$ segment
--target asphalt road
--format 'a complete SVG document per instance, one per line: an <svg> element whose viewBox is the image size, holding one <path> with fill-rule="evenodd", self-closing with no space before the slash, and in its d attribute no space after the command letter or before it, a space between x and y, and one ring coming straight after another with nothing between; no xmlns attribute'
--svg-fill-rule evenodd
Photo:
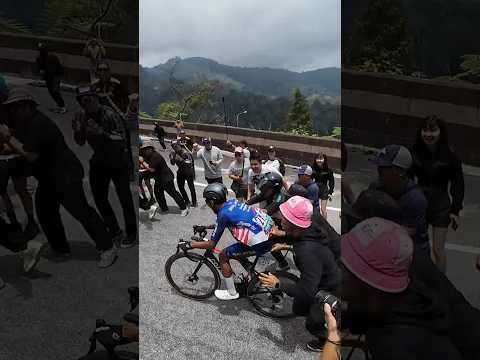
<svg viewBox="0 0 480 360"><path fill-rule="evenodd" d="M112 267L105 269L97 268L97 252L92 241L78 223L68 214L62 210L62 215L72 247L72 258L64 262L55 262L45 257L41 258L35 270L27 276L21 274L22 263L18 256L0 248L0 275L6 283L6 287L0 290L0 332L2 339L0 349L0 359L32 360L75 359L85 355L89 347L89 338L95 327L95 320L100 317L111 323L120 323L123 316L129 309L127 287L138 284L138 247L120 250L118 260ZM71 112L61 116L47 110L55 105L46 88L28 87L41 104L40 110L53 119L62 131L70 146L80 158L86 170L91 152L88 146L80 148L73 143L71 128ZM72 92L63 92L68 110L73 110L78 106ZM111 191L111 200L122 225L122 216L116 196ZM18 198L15 194L13 197L20 220L25 221L25 217ZM14 85L26 85L28 80L8 77L7 81ZM89 202L94 203L86 180L85 188ZM138 352L138 346L127 346L128 351ZM40 235L36 240L45 241L44 235ZM36 183L32 181L30 185L33 191Z"/></svg>
<svg viewBox="0 0 480 360"><path fill-rule="evenodd" d="M304 317L288 320L275 320L260 316L246 299L224 302L212 298L205 301L195 301L181 297L172 290L164 275L164 263L174 253L179 238L189 239L192 234L192 225L197 224L210 224L215 222L215 215L203 205L192 209L186 218L179 217L179 209L167 195L170 213L157 215L154 221L148 220L148 213L140 210L140 269L142 336L142 359L248 359L317 359L318 355L308 351L304 345L312 338L304 328ZM197 163L196 190L200 205L204 204L201 195L206 182L203 178L201 163ZM340 224L338 217L339 194L336 193L330 205L329 215L334 226L338 228ZM226 231L219 245L220 249L234 241ZM296 177L294 169L288 169L287 178L291 183ZM231 160L230 156L224 160L222 166L225 170ZM224 175L225 184L230 184L230 180ZM166 157L168 152L167 148L167 152L159 151ZM288 261L292 263L291 256ZM340 179L336 179L338 185Z"/></svg>

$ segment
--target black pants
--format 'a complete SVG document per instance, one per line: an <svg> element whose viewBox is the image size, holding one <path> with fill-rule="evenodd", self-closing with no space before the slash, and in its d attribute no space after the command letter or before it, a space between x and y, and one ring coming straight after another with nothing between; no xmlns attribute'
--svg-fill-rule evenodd
<svg viewBox="0 0 480 360"><path fill-rule="evenodd" d="M35 202L37 215L41 226L50 245L56 251L65 253L70 251L60 213L60 206L63 206L75 219L80 222L88 234L96 244L96 248L101 251L111 249L113 245L111 237L107 231L106 227L98 213L95 210L87 201L82 183L80 182L73 184L59 186L39 181L35 196Z"/></svg>
<svg viewBox="0 0 480 360"><path fill-rule="evenodd" d="M165 141L163 136L159 136L157 137L160 144L165 151L166 148Z"/></svg>
<svg viewBox="0 0 480 360"><path fill-rule="evenodd" d="M177 174L177 185L186 204L197 204L197 201L193 175L190 176L186 176L186 175L179 172ZM187 182L190 191L191 197L191 203L190 201L185 190L185 182Z"/></svg>
<svg viewBox="0 0 480 360"><path fill-rule="evenodd" d="M116 216L108 198L109 197L110 183L113 182L122 208L125 225L125 229L127 236L136 236L137 232L137 223L136 212L130 187L129 171L128 167L114 169L106 167L102 165L91 163L89 176L91 189L96 205L105 223L111 234L117 233L120 229Z"/></svg>
<svg viewBox="0 0 480 360"><path fill-rule="evenodd" d="M49 92L51 96L56 103L58 107L65 107L65 103L61 94L60 90L60 86L61 78L58 76L53 76L55 77L50 77L46 79L46 85Z"/></svg>
<svg viewBox="0 0 480 360"><path fill-rule="evenodd" d="M166 182L162 182L161 179L156 178L155 181L154 190L155 196L160 207L164 211L168 211L168 206L166 201L164 192L165 192L172 197L181 210L186 209L186 205L181 194L176 190L174 184L173 180Z"/></svg>
<svg viewBox="0 0 480 360"><path fill-rule="evenodd" d="M205 178L208 184L215 183L222 183L223 185L223 181L222 177L218 177L220 178L214 178L208 179L210 178Z"/></svg>

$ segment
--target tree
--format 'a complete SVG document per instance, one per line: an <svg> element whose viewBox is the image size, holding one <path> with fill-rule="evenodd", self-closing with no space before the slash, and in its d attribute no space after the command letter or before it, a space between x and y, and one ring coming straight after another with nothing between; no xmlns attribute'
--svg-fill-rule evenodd
<svg viewBox="0 0 480 360"><path fill-rule="evenodd" d="M158 105L155 111L155 117L158 118L170 119L174 120L177 119L188 120L188 114L182 112L182 105L173 101L168 102L164 102Z"/></svg>
<svg viewBox="0 0 480 360"><path fill-rule="evenodd" d="M406 74L410 72L411 68L411 54L412 42L408 34L407 21L402 11L402 3L398 0L371 0L365 14L357 24L356 29L346 43L347 48L344 54L345 64L346 65L362 71L383 72L397 74Z"/></svg>
<svg viewBox="0 0 480 360"><path fill-rule="evenodd" d="M460 73L455 77L465 80L470 81L477 84L480 83L480 55L465 55L462 57L463 61L461 64L461 69L464 71Z"/></svg>
<svg viewBox="0 0 480 360"><path fill-rule="evenodd" d="M293 93L294 98L287 118L287 130L297 132L304 134L312 134L313 130L309 107L307 101L298 88L296 88Z"/></svg>

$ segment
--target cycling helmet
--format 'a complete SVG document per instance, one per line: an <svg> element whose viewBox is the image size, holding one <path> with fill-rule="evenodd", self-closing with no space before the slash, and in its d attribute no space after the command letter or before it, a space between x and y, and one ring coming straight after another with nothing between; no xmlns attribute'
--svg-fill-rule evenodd
<svg viewBox="0 0 480 360"><path fill-rule="evenodd" d="M273 172L268 172L270 173L266 173L260 181L258 185L259 190L263 194L269 190L270 189L271 189L275 192L273 193L278 193L281 189L283 185L283 179L281 175L277 173Z"/></svg>
<svg viewBox="0 0 480 360"><path fill-rule="evenodd" d="M227 198L227 195L228 191L224 184L218 183L211 183L204 189L203 196L204 197L206 201L213 201L213 203L217 204L221 204L225 202Z"/></svg>
<svg viewBox="0 0 480 360"><path fill-rule="evenodd" d="M289 188L287 192L286 197L288 199L294 196L300 196L306 198L308 198L308 192L306 188L300 184L294 183Z"/></svg>

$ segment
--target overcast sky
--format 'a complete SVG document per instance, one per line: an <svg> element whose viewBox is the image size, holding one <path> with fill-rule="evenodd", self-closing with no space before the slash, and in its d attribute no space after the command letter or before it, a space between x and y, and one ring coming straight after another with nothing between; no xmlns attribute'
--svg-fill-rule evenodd
<svg viewBox="0 0 480 360"><path fill-rule="evenodd" d="M140 5L140 63L144 66L154 66L176 56L184 58L198 56L210 58L226 65L247 66L264 66L289 69L295 71L303 71L332 66L340 67L340 45L341 13L340 0L141 0Z"/></svg>

